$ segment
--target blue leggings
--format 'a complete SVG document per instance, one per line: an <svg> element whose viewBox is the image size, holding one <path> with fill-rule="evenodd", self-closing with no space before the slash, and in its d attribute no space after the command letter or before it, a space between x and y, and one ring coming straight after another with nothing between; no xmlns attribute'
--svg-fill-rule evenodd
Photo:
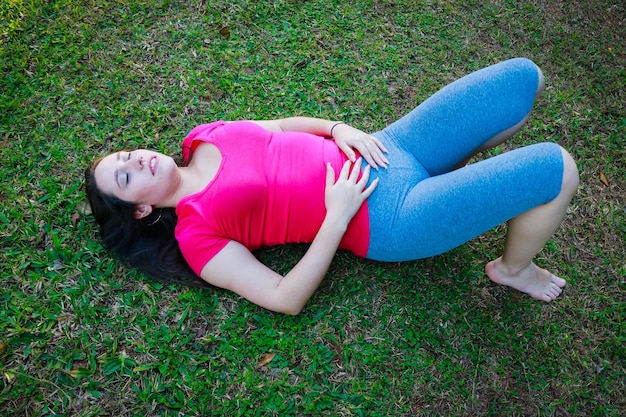
<svg viewBox="0 0 626 417"><path fill-rule="evenodd" d="M495 135L521 122L531 110L538 89L539 73L533 61L517 58L480 70L449 84L402 118L374 135L384 143L388 150L389 168L372 171L370 181L379 176L380 184L368 200L370 223L370 242L367 258L382 261L401 261L419 259L443 253L468 241L507 220L554 199L560 193L563 171L561 147L553 143L542 143L521 148L456 169L465 160Z"/></svg>

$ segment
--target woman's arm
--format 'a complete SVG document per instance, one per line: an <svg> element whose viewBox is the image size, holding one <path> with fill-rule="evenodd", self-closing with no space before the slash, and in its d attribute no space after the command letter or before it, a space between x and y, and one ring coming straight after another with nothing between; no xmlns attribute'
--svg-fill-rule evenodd
<svg viewBox="0 0 626 417"><path fill-rule="evenodd" d="M342 122L309 117L304 117L299 116L295 117L272 120L251 120L249 121L259 125L267 130L274 131L288 131L305 132L330 138L330 131L334 125Z"/></svg>
<svg viewBox="0 0 626 417"><path fill-rule="evenodd" d="M368 188L369 168L364 169L362 177L358 179L361 163L361 158L354 164L345 162L337 181L330 163L327 167L327 180L325 198L327 212L324 220L313 242L301 260L283 277L262 264L242 244L232 241L207 263L201 272L201 277L213 285L231 290L252 302L270 310L295 315L299 313L321 282L327 271L350 221L362 204L372 193L378 182L374 180Z"/></svg>
<svg viewBox="0 0 626 417"><path fill-rule="evenodd" d="M376 138L342 122L308 117L292 117L282 119L272 120L250 121L270 131L293 131L309 133L325 137L332 138L350 161L355 162L357 156L354 150L358 151L361 156L374 168L382 167L386 167L388 162L384 155L387 151L383 144Z"/></svg>

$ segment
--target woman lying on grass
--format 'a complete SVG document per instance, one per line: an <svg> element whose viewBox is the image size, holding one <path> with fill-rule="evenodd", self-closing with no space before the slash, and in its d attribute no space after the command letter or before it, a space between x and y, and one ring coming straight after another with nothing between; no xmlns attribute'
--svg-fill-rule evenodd
<svg viewBox="0 0 626 417"><path fill-rule="evenodd" d="M381 261L406 261L437 255L458 246L508 220L507 242L502 256L485 265L490 280L514 288L542 301L551 301L559 295L566 281L535 265L532 260L560 224L578 184L577 166L569 154L557 144L543 143L525 147L465 166L470 156L496 146L521 129L544 86L543 75L533 62L518 57L477 71L443 88L400 120L371 136L342 122L300 117L268 121L215 122L194 128L183 141L183 166L166 155L146 150L116 152L93 163L86 171L87 195L106 246L127 263L160 280L173 283L190 276L199 284L226 288L267 309L297 315L320 284L338 248L346 249L361 257ZM258 247L309 241L310 248L290 272L283 277L263 265L250 253Z"/></svg>

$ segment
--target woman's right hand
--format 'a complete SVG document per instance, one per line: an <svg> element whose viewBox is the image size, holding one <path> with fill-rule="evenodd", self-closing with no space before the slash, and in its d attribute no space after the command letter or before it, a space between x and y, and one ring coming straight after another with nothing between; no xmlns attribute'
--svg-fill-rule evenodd
<svg viewBox="0 0 626 417"><path fill-rule="evenodd" d="M378 183L378 177L367 187L370 173L370 168L369 164L364 170L359 179L362 163L362 158L358 158L354 163L348 160L344 164L337 179L335 181L335 173L330 163L327 163L326 190L325 191L325 202L327 213L327 217L331 216L346 227L357 212L365 200L372 194Z"/></svg>
<svg viewBox="0 0 626 417"><path fill-rule="evenodd" d="M332 138L349 160L356 162L356 154L355 149L375 170L379 167L387 168L388 161L384 154L388 152L382 142L377 138L351 126L341 122L337 122L332 126L336 128L331 132Z"/></svg>

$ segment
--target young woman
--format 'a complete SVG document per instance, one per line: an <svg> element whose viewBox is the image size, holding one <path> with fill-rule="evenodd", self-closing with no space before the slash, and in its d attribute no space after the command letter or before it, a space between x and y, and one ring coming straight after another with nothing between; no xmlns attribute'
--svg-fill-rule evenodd
<svg viewBox="0 0 626 417"><path fill-rule="evenodd" d="M171 157L147 150L119 151L94 162L86 171L88 199L106 245L123 260L154 277L172 282L181 277L199 276L203 282L233 291L266 309L297 315L321 282L338 248L348 249L358 256L381 261L405 261L437 255L460 245L503 222L509 221L505 250L501 257L486 264L486 273L492 281L514 288L542 301L551 301L559 295L566 282L531 262L561 222L579 181L576 164L565 150L553 143L535 144L465 166L470 156L502 143L522 127L544 86L543 75L532 61L518 57L481 70L448 85L398 121L371 136L342 122L300 117L268 121L216 122L194 128L182 142L184 165L178 166ZM250 251L258 248L291 242L311 242L309 249L291 271L282 277L259 262Z"/></svg>

